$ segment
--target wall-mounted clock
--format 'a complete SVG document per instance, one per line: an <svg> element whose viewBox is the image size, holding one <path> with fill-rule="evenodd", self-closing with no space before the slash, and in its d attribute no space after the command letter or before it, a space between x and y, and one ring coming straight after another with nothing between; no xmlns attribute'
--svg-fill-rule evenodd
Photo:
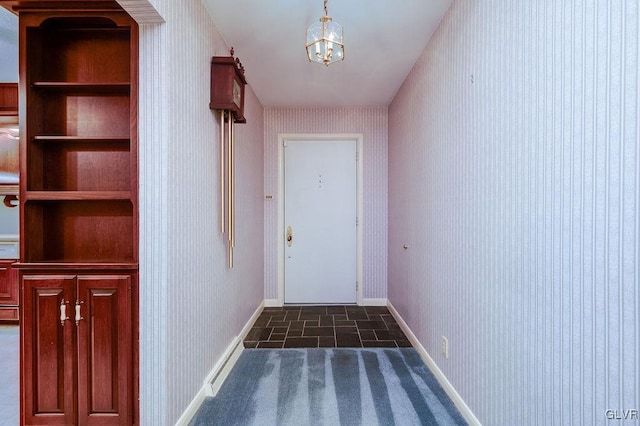
<svg viewBox="0 0 640 426"><path fill-rule="evenodd" d="M246 119L244 116L244 91L246 83L246 79L244 75L244 69L240 61L233 56L233 49L231 49L231 56L218 56L212 57L211 64L211 84L210 109L227 110L232 112L235 123L245 123Z"/></svg>

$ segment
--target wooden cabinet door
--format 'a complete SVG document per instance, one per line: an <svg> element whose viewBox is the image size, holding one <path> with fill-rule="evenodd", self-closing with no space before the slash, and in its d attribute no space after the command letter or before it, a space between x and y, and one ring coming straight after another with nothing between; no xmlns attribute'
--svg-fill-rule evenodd
<svg viewBox="0 0 640 426"><path fill-rule="evenodd" d="M77 330L78 342L78 425L132 425L132 346L131 301L131 277L127 275L83 275L78 277L78 293L79 313Z"/></svg>
<svg viewBox="0 0 640 426"><path fill-rule="evenodd" d="M18 305L18 285L13 276L13 272L11 266L11 262L0 262L0 305L10 305L8 306Z"/></svg>
<svg viewBox="0 0 640 426"><path fill-rule="evenodd" d="M72 320L72 312L75 299L75 275L34 275L22 275L23 295L23 321L21 325L22 377L22 413L24 424L53 425L75 425L76 401L75 382L75 354L74 350L75 326ZM61 313L65 314L69 319L61 320Z"/></svg>

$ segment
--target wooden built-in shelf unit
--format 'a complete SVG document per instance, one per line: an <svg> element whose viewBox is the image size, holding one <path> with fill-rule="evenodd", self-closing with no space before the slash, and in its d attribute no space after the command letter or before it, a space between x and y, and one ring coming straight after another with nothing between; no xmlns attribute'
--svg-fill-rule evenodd
<svg viewBox="0 0 640 426"><path fill-rule="evenodd" d="M138 424L137 379L138 301L138 205L137 96L138 26L115 2L92 1L10 1L19 16L20 36L20 111L21 131L20 154L20 261L15 264L21 285L21 424L96 424L125 425Z"/></svg>
<svg viewBox="0 0 640 426"><path fill-rule="evenodd" d="M131 19L123 13L104 13L34 12L20 18L28 48L25 53L26 89L28 109L26 120L24 167L24 232L30 236L24 240L22 262L57 262L68 263L137 262L137 166L136 143L132 143L132 116L132 57Z"/></svg>

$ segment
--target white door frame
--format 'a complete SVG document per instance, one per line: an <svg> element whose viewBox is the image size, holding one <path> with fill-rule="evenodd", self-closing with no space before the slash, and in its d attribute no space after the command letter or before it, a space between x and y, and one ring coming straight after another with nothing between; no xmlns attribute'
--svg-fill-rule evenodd
<svg viewBox="0 0 640 426"><path fill-rule="evenodd" d="M285 281L284 273L285 255L284 246L285 242L284 191L284 141L289 140L312 140L316 141L329 140L335 141L346 140L355 140L357 153L356 169L356 209L358 220L358 225L356 231L356 269L357 291L357 305L363 305L362 263L363 229L364 224L363 215L363 134L278 134L278 229L277 233L278 261L278 292L277 299L279 307L284 305L284 293Z"/></svg>

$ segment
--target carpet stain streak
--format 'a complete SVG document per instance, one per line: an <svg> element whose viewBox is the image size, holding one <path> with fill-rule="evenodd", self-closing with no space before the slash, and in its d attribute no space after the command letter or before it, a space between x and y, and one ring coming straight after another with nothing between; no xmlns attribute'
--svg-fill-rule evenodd
<svg viewBox="0 0 640 426"><path fill-rule="evenodd" d="M438 424L426 401L420 392L415 382L411 376L403 358L398 353L391 351L385 351L386 356L388 357L397 375L400 379L401 383L415 410L419 417L422 424L428 424L433 425Z"/></svg>
<svg viewBox="0 0 640 426"><path fill-rule="evenodd" d="M359 377L359 364L357 352L354 350L343 350L341 351L335 351L331 358L331 362L333 374L333 378L335 382L335 392L338 403L338 412L341 425L358 425L362 424L362 415L360 381L351 379L352 376Z"/></svg>
<svg viewBox="0 0 640 426"><path fill-rule="evenodd" d="M287 351L282 354L281 358L278 389L277 420L278 424L288 424L290 423L296 396L298 393L298 389L301 382L305 354L297 351Z"/></svg>
<svg viewBox="0 0 640 426"><path fill-rule="evenodd" d="M387 388L387 384L381 369L377 354L373 352L362 351L362 357L366 370L373 399L376 403L375 406L377 416L381 425L395 426L396 422L393 418L393 412L391 408L391 401L389 398L389 392Z"/></svg>
<svg viewBox="0 0 640 426"><path fill-rule="evenodd" d="M380 367L380 363L376 353L367 351L363 351L362 356L371 390L373 399L375 402L375 408L379 424L384 425L394 426L395 422L388 391L387 385Z"/></svg>
<svg viewBox="0 0 640 426"><path fill-rule="evenodd" d="M433 394L444 407L452 402L444 390L441 386L432 386L433 383L437 383L437 380L433 374L424 363L417 351L405 353L404 360L409 368L414 374L415 376L419 377L424 385L429 388ZM464 423L464 419L457 410L451 414L454 420L459 423Z"/></svg>
<svg viewBox="0 0 640 426"><path fill-rule="evenodd" d="M310 425L315 426L322 426L324 419L322 410L326 383L325 352L321 351L315 351L307 353L308 367L308 381L309 403L309 410L316 415L310 416Z"/></svg>
<svg viewBox="0 0 640 426"><path fill-rule="evenodd" d="M216 425L258 425L262 426L305 425L331 426L382 425L463 425L467 424L414 348L380 349L321 349L245 349L215 398L206 398L189 425L193 426Z"/></svg>

